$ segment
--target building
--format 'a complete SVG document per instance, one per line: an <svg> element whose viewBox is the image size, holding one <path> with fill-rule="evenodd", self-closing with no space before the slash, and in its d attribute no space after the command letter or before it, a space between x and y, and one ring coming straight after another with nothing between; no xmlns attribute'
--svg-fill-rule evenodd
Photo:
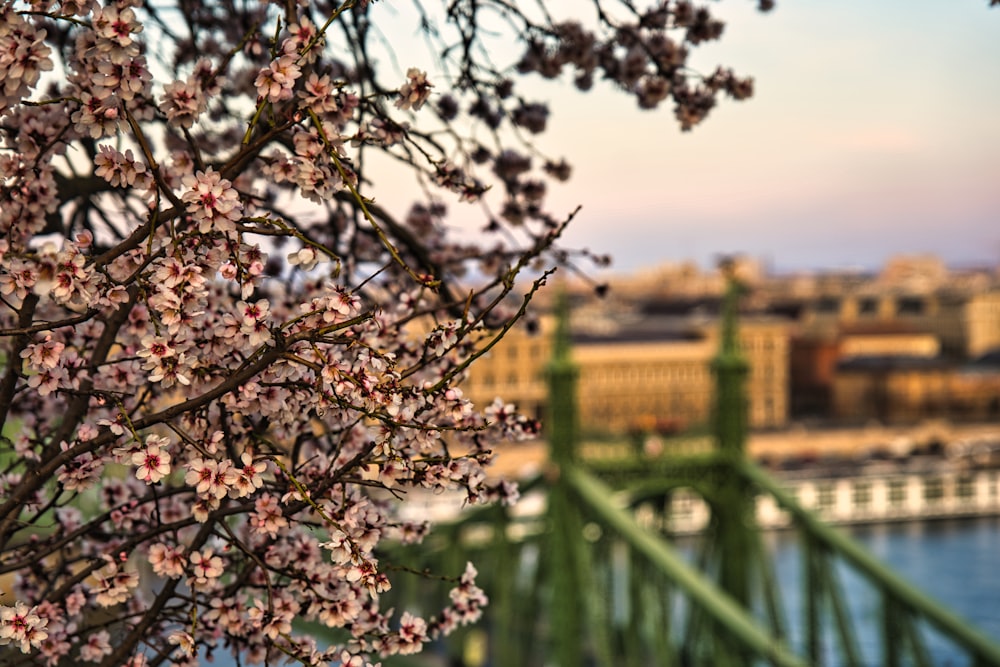
<svg viewBox="0 0 1000 667"><path fill-rule="evenodd" d="M941 353L952 359L971 359L1000 347L1000 288L983 287L966 289L951 286L928 292L901 291L897 288L878 288L874 283L866 283L838 292L825 292L805 297L768 299L770 310L795 316L798 334L802 338L827 338L837 335L841 329L855 327L897 326L934 335L938 339Z"/></svg>
<svg viewBox="0 0 1000 667"><path fill-rule="evenodd" d="M685 314L664 314L662 304L647 307L616 314L612 317L600 316L584 308L576 311L573 324L573 359L579 368L578 399L581 427L585 433L617 435L639 431L676 431L707 424L713 404L711 363L719 349L718 318L688 307ZM498 396L517 405L526 414L543 417L546 392L544 369L551 350L552 318L545 316L536 334L513 329L486 355L472 365L462 391L475 402L484 406ZM740 320L740 341L750 366L748 385L750 427L759 429L784 427L788 419L788 329L786 321L771 317L747 317Z"/></svg>
<svg viewBox="0 0 1000 667"><path fill-rule="evenodd" d="M866 356L844 360L837 366L833 381L832 418L844 423L872 420L893 424L915 423L929 419L945 419L957 421L984 421L1000 419L1000 354L990 354L965 364L955 364L940 358L905 356Z"/></svg>
<svg viewBox="0 0 1000 667"><path fill-rule="evenodd" d="M839 363L834 376L832 395L832 418L843 423L862 422L875 419L882 423L915 423L925 419L948 416L950 367L940 359L908 356L866 356L847 359Z"/></svg>
<svg viewBox="0 0 1000 667"><path fill-rule="evenodd" d="M761 264L744 259L736 267L743 283L751 287L740 320L742 343L751 367L748 388L751 426L758 429L782 428L790 419L819 419L829 424L887 420L895 424L941 417L963 421L1000 417L1000 399L994 387L996 373L971 361L1000 349L1000 275L985 271L949 272L939 259L921 256L892 258L880 274L856 270L789 276L769 276ZM591 432L668 431L705 424L712 406L710 364L718 349L718 313L725 282L720 272L704 272L692 263L668 265L614 282L609 299L589 299L593 285L566 286L573 299L574 355L581 368L580 403L583 428ZM543 316L537 336L514 330L471 370L465 393L481 404L501 395L532 416L545 417L545 386L543 370L550 354L551 323ZM540 294L537 302L544 304L551 295Z"/></svg>
<svg viewBox="0 0 1000 667"><path fill-rule="evenodd" d="M548 391L544 373L545 367L552 355L552 340L555 322L551 316L542 316L536 325L529 328L520 326L511 328L491 350L470 365L467 378L462 386L464 395L478 406L486 406L497 397L516 405L520 413L539 419L544 417Z"/></svg>
<svg viewBox="0 0 1000 667"><path fill-rule="evenodd" d="M859 397L851 397L848 386L858 382L859 374L868 373L866 392L883 395L873 386L890 376L897 385L889 392L898 398L895 405L912 404L901 411L919 410L922 400L937 411L934 416L983 414L980 409L957 411L937 407L941 399L935 397L937 377L945 367L954 368L1000 348L1000 289L966 291L950 288L928 293L896 292L875 293L869 286L854 293L817 296L792 304L785 302L772 308L794 318L790 357L792 415L829 417L836 420L874 418L885 411ZM925 366L920 372L913 364L900 362L901 357L912 358ZM840 395L834 396L834 375L839 375ZM928 359L937 359L933 373L927 366ZM962 390L955 383L948 396ZM853 404L863 409L858 414L851 413ZM925 380L929 386L916 389Z"/></svg>
<svg viewBox="0 0 1000 667"><path fill-rule="evenodd" d="M574 359L580 368L579 399L582 424L585 430L613 432L656 430L673 431L706 424L712 413L714 381L710 364L719 350L718 321L713 318L699 322L688 322L686 327L670 322L649 322L646 328L631 328L603 336L581 335L574 338ZM748 417L751 428L780 428L786 424L788 407L788 342L787 325L779 320L745 318L740 321L740 342L750 366L747 394L749 398Z"/></svg>

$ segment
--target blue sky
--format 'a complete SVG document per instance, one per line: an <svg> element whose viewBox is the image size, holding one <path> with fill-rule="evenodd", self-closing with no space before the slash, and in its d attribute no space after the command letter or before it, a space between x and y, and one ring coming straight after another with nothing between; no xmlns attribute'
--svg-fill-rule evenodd
<svg viewBox="0 0 1000 667"><path fill-rule="evenodd" d="M954 266L1000 263L1000 80L1000 10L988 10L986 0L779 0L776 11L760 15L750 0L726 0L710 6L729 23L722 41L699 48L694 64L705 73L722 63L756 78L756 96L743 104L725 100L702 126L681 134L667 108L654 113L639 111L631 100L599 84L587 95L576 94L568 83L530 86L553 105L550 129L538 142L549 153L566 156L576 167L573 180L552 190L556 210L584 206L567 237L568 243L613 253L617 270L626 271L668 260L693 259L708 266L718 253L743 252L764 258L778 270L879 266L889 254L936 252ZM565 0L562 6L585 6Z"/></svg>

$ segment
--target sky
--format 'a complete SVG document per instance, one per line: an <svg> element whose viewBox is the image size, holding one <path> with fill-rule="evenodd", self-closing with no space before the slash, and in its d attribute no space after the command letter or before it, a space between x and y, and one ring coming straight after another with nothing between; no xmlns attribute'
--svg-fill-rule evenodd
<svg viewBox="0 0 1000 667"><path fill-rule="evenodd" d="M528 86L551 103L550 128L538 141L547 153L568 158L575 168L571 182L551 188L550 207L554 212L583 207L564 239L568 245L612 253L616 271L627 272L669 261L694 260L707 268L723 253L743 253L763 259L774 272L879 267L889 255L936 253L953 267L1000 265L1000 9L988 9L986 0L779 0L776 10L761 15L751 0L726 0L709 5L728 24L721 41L697 48L696 69L709 74L719 63L755 78L755 97L742 103L724 99L701 126L682 134L667 107L654 112L639 110L632 99L599 84L588 94L577 94L568 81ZM553 3L577 11L590 3L565 1Z"/></svg>

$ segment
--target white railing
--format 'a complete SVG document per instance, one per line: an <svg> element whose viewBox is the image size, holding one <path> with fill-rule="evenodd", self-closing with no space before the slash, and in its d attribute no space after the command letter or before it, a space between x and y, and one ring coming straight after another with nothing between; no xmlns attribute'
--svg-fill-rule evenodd
<svg viewBox="0 0 1000 667"><path fill-rule="evenodd" d="M996 470L981 471L868 475L848 478L815 478L787 481L782 485L803 507L816 513L820 519L833 524L843 524L977 516L1000 515L1000 471ZM683 490L673 494L670 503L670 531L677 533L695 533L705 528L711 512L704 501L695 494ZM790 524L790 519L769 495L757 498L756 512L758 525L764 528L781 528Z"/></svg>

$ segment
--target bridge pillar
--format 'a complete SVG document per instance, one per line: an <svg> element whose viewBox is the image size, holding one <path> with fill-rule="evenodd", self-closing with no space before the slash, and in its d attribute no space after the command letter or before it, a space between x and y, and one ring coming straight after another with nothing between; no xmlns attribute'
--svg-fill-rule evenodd
<svg viewBox="0 0 1000 667"><path fill-rule="evenodd" d="M720 267L727 279L728 285L722 308L719 352L713 361L712 368L715 378L715 397L712 422L715 437L721 456L737 464L745 455L747 432L747 400L745 389L749 366L740 349L737 333L737 317L740 299L745 289L735 276L732 263L724 262ZM734 475L732 479L718 479L712 510L716 533L715 537L720 561L719 586L746 609L751 606L751 574L755 550L754 535L754 499L748 483ZM736 648L731 654L739 664L749 664L752 658Z"/></svg>
<svg viewBox="0 0 1000 667"><path fill-rule="evenodd" d="M559 295L556 308L556 329L554 333L552 356L545 369L548 386L548 402L546 418L546 435L550 449L550 460L558 464L575 461L579 430L578 408L576 399L579 368L571 359L570 317L568 297L564 292Z"/></svg>
<svg viewBox="0 0 1000 667"><path fill-rule="evenodd" d="M576 460L576 448L579 432L576 395L578 368L569 356L571 347L568 298L564 291L557 302L557 320L552 357L546 368L548 387L548 408L546 418L546 433L549 444L553 478L548 500L548 553L541 556L548 563L550 580L552 584L551 615L554 664L560 667L579 667L583 662L585 636L584 629L584 611L587 607L586 588L583 584L584 541L582 537L582 520L562 472Z"/></svg>
<svg viewBox="0 0 1000 667"><path fill-rule="evenodd" d="M737 324L739 301L746 290L735 275L731 262L723 262L721 268L727 280L727 290L722 304L719 352L711 364L715 379L715 399L712 422L718 446L722 452L735 457L744 457L747 434L747 401L745 386L749 366L739 347Z"/></svg>

